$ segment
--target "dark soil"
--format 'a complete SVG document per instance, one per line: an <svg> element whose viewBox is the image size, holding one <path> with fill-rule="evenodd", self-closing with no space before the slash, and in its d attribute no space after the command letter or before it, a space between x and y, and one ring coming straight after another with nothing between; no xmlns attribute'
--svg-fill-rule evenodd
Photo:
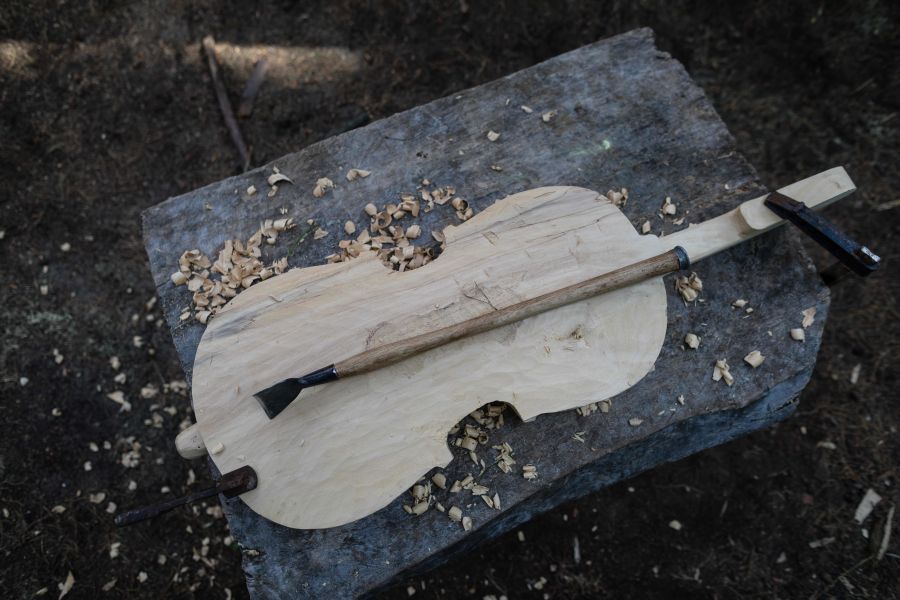
<svg viewBox="0 0 900 600"><path fill-rule="evenodd" d="M0 282L2 429L0 436L0 584L3 598L59 597L57 586L71 571L76 582L68 598L244 597L240 554L214 504L161 517L152 526L115 530L107 505L134 506L205 483L209 474L195 464L196 484L171 444L181 422L191 416L188 397L170 386L152 400L139 397L142 386L170 384L183 378L159 310L147 304L154 294L140 238L139 212L154 203L235 173L237 157L222 122L198 43L209 32L227 46L283 46L295 61L269 75L251 117L242 124L257 165L339 132L505 74L583 44L644 24L656 29L660 46L674 54L705 89L765 183L777 186L839 164L845 165L861 190L828 215L887 258L883 271L865 282L851 280L837 287L817 369L795 417L775 428L661 468L546 514L523 527L524 542L513 532L420 580L405 583L385 597L405 599L412 584L418 597L590 598L900 597L899 515L888 554L876 562L869 539L880 541L888 509L900 501L897 388L900 331L898 261L900 121L900 4L893 2L736 2L723 6L658 2L346 2L270 3L98 0L83 2L7 0L0 5ZM234 99L239 95L250 68L232 51L223 56L223 70ZM870 486L885 498L861 527L852 519L856 505ZM134 408L125 412L105 395L121 389ZM338 57L359 56L358 68L335 69ZM139 446L137 466L123 467L122 454ZM575 563L572 542L578 537L582 560ZM675 518L684 525L679 532L667 526ZM828 259L813 247L819 265ZM816 549L809 542L832 538Z"/></svg>

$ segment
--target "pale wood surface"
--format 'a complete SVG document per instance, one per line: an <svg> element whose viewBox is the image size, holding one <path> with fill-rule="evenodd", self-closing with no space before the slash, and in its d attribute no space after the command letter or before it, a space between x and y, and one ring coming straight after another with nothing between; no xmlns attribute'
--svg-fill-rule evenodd
<svg viewBox="0 0 900 600"><path fill-rule="evenodd" d="M770 230L785 222L763 204L767 194L743 203L736 208L720 216L701 223L693 223L687 228L668 235L664 239L668 244L681 246L686 249L692 262L696 262ZM855 191L855 186L843 167L836 167L780 188L780 192L816 210L820 210Z"/></svg>
<svg viewBox="0 0 900 600"><path fill-rule="evenodd" d="M636 229L649 219L654 234L668 234L722 214L765 191L710 104L679 63L654 47L651 31L642 29L586 46L491 83L459 93L315 145L275 161L279 167L303 174L295 187L284 186L274 198L247 199L239 193L251 184L263 190L270 168L259 169L167 201L144 213L145 242L160 300L189 381L203 326L177 319L190 296L183 288L174 288L168 279L181 252L192 247L213 254L227 237L249 237L262 219L274 216L283 205L300 221L312 216L333 234L316 242L300 228L264 251L267 260L287 255L291 266L319 265L335 248L334 234L348 218L363 226L365 202L381 202L414 189L423 176L456 189L479 212L510 193L545 185L573 185L602 191L626 185L632 193L623 211ZM503 498L502 511L472 506L473 529L467 532L434 509L415 519L401 510L409 496L400 496L375 514L346 525L323 530L297 530L278 525L251 511L241 499L222 501L233 537L243 549L249 591L254 598L315 597L354 597L430 568L553 507L651 467L690 454L787 417L796 405L792 401L810 375L828 311L828 296L792 232L773 231L696 266L704 282L703 303L684 306L667 277L668 329L657 365L641 382L613 398L611 413L579 417L573 410L544 415L524 424L513 416L489 443L510 442L519 461L535 463L541 476L535 481L489 469L480 480ZM799 311L814 305L819 310L803 344L790 341L787 331L799 323ZM715 359L728 358L737 381L732 388L709 380ZM424 236L455 221L453 214L436 210L421 218ZM444 470L451 481L474 469L464 452L454 448L455 459ZM353 187L343 183L338 165L370 169L374 174ZM327 175L339 184L331 196L316 200L310 193L317 177ZM655 216L665 196L673 197L684 225ZM741 356L756 348L768 357L755 371L741 364ZM750 316L731 309L732 300L746 297L756 309ZM688 352L681 342L688 331L702 336L701 348ZM445 505L474 499L444 492L437 496ZM558 109L557 119L543 124L539 112ZM488 129L503 133L497 143L483 143ZM530 118L517 108L522 103L536 109ZM640 427L628 424L632 416L643 419ZM490 171L489 164L502 164L503 172ZM672 399L685 394L684 407ZM572 439L580 430L585 443ZM564 381L555 394L566 393Z"/></svg>
<svg viewBox="0 0 900 600"><path fill-rule="evenodd" d="M417 270L401 273L388 269L372 255L348 262L293 270L255 286L237 296L210 323L200 343L194 369L193 396L198 425L207 448L225 447L211 458L224 473L249 463L259 473L259 487L243 496L244 501L263 516L285 526L309 529L339 526L379 510L435 466L445 466L453 457L446 445L447 431L460 419L489 400L508 402L524 420L606 399L637 383L652 367L665 334L665 295L648 293L650 286L635 286L608 297L552 311L425 352L370 373L306 390L277 418L269 420L251 394L274 383L334 362L341 366L361 357L389 360L383 350L431 332L502 314L509 308L611 274L642 279L658 271L637 273L675 245L684 245L692 257L728 248L780 223L778 218L764 220L765 227L753 228L743 215L752 215L764 197L750 200L727 214L687 229L694 238L639 236L625 216L605 196L580 188L554 187L518 193L501 200L466 223L445 229L446 248L437 260ZM853 188L841 167L783 188L784 192L812 207L824 205ZM564 381L566 394L556 393Z"/></svg>
<svg viewBox="0 0 900 600"><path fill-rule="evenodd" d="M269 419L251 394L275 382L384 343L405 339L411 334L485 314L660 254L665 249L656 236L640 236L617 207L595 192L579 188L544 188L512 195L459 226L445 229L446 247L436 262L403 274L389 269L374 257L291 271L239 294L210 324L198 348L194 369L193 396L197 424L208 449L223 444L225 449L211 458L223 473L248 463L257 470L260 486L242 497L251 508L275 522L298 528L334 527L363 517L386 505L435 466L444 466L454 457L447 446L447 431L467 414L489 401L506 401L526 420L544 413L570 409L613 396L640 380L653 365L665 335L666 305L661 279L540 315L440 347L376 371L306 390L275 419Z"/></svg>

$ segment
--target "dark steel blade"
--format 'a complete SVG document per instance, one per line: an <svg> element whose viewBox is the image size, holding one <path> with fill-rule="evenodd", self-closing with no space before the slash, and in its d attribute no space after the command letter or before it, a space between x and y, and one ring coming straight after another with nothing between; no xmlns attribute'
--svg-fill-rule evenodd
<svg viewBox="0 0 900 600"><path fill-rule="evenodd" d="M797 201L778 192L773 192L765 199L765 205L780 217L791 222L834 256L844 265L859 276L867 276L879 268L882 259L867 247L852 240L836 228L833 223L808 208L804 203Z"/></svg>

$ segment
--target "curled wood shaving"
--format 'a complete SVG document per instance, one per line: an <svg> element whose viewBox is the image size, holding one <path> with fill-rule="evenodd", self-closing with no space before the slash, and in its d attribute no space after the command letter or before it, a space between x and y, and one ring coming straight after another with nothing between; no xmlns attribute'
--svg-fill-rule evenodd
<svg viewBox="0 0 900 600"><path fill-rule="evenodd" d="M273 187L282 182L293 183L291 179L285 175L277 172L272 174L267 178L267 182L270 187ZM249 188L248 191L249 194Z"/></svg>
<svg viewBox="0 0 900 600"><path fill-rule="evenodd" d="M435 473L432 477L432 482L439 488L443 490L446 489L446 478L445 474L441 473Z"/></svg>
<svg viewBox="0 0 900 600"><path fill-rule="evenodd" d="M713 381L724 380L728 386L732 386L734 383L734 377L731 375L729 366L726 359L721 359L716 361L712 377Z"/></svg>
<svg viewBox="0 0 900 600"><path fill-rule="evenodd" d="M320 198L324 196L325 192L334 188L334 184L332 180L326 177L318 179L314 188L313 193L314 197Z"/></svg>
<svg viewBox="0 0 900 600"><path fill-rule="evenodd" d="M462 524L463 528L465 531L469 531L472 529L473 525L472 519L468 516L463 516L462 519Z"/></svg>
<svg viewBox="0 0 900 600"><path fill-rule="evenodd" d="M455 506L451 506L451 507L447 512L448 517L452 520L459 523L462 519L462 511L459 507Z"/></svg>
<svg viewBox="0 0 900 600"><path fill-rule="evenodd" d="M643 423L643 419L637 417L633 417L628 420L629 425L633 427L635 427L639 426Z"/></svg>
<svg viewBox="0 0 900 600"><path fill-rule="evenodd" d="M67 595L71 591L75 584L75 578L70 570L69 571L64 582L58 584L58 588L60 593L57 600L60 600Z"/></svg>
<svg viewBox="0 0 900 600"><path fill-rule="evenodd" d="M696 301L703 288L701 279L694 271L688 276L680 276L676 278L675 283L676 290L681 296L686 303Z"/></svg>
<svg viewBox="0 0 900 600"><path fill-rule="evenodd" d="M522 467L523 478L530 480L537 479L538 475L536 466L532 464L527 464Z"/></svg>
<svg viewBox="0 0 900 600"><path fill-rule="evenodd" d="M364 178L370 176L371 172L363 169L351 168L346 175L346 179L349 181L353 181L358 178Z"/></svg>
<svg viewBox="0 0 900 600"><path fill-rule="evenodd" d="M264 238L268 244L274 244L280 233L291 229L295 226L291 218L268 219L261 223L259 230L244 243L239 240L226 240L214 264L197 249L184 252L179 259L179 271L170 276L175 285L186 285L189 291L193 292L191 302L196 320L204 325L231 298L254 283L282 273L287 269L287 258L282 258L267 266L261 260L261 245ZM189 317L190 306L181 316L182 321Z"/></svg>
<svg viewBox="0 0 900 600"><path fill-rule="evenodd" d="M455 196L456 192L452 186L440 187L430 187L431 183L425 178L417 196L405 193L400 195L399 201L388 202L380 209L373 203L367 204L364 209L371 225L354 239L346 239L338 241L338 251L326 258L330 262L343 262L355 258L368 251L374 251L384 263L399 271L416 269L432 261L435 255L433 248L416 245L413 241L422 237L422 227L414 223L404 227L401 221L418 218L421 212L430 212L436 205L440 206L449 202L461 220L465 220L473 216L473 211L464 200ZM443 233L431 232L436 241L443 242ZM351 232L344 228L348 236L356 232Z"/></svg>
<svg viewBox="0 0 900 600"><path fill-rule="evenodd" d="M744 361L752 367L757 368L764 362L765 356L761 354L761 352L757 350L752 351L744 357Z"/></svg>
<svg viewBox="0 0 900 600"><path fill-rule="evenodd" d="M549 111L547 111L542 114L541 118L544 123L548 123L557 115L557 111L553 110Z"/></svg>
<svg viewBox="0 0 900 600"><path fill-rule="evenodd" d="M622 207L626 205L628 198L628 192L627 188L622 188L618 191L613 190L609 190L606 194L607 199L615 205L615 206ZM649 224L649 220L647 223Z"/></svg>
<svg viewBox="0 0 900 600"><path fill-rule="evenodd" d="M471 493L474 495L479 496L487 494L489 492L489 488L485 486L478 484L474 484L471 488Z"/></svg>
<svg viewBox="0 0 900 600"><path fill-rule="evenodd" d="M677 210L676 205L672 202L670 197L667 196L665 199L661 209L662 214L665 215L672 216L676 214Z"/></svg>
<svg viewBox="0 0 900 600"><path fill-rule="evenodd" d="M794 328L790 330L790 335L793 340L802 342L805 341L805 332L803 328Z"/></svg>
<svg viewBox="0 0 900 600"><path fill-rule="evenodd" d="M693 333L688 333L685 337L684 344L688 347L692 349L696 349L700 346L701 338Z"/></svg>
<svg viewBox="0 0 900 600"><path fill-rule="evenodd" d="M748 303L748 301L744 299L738 299L733 302L731 306L734 308L741 308L741 309L745 308Z"/></svg>
<svg viewBox="0 0 900 600"><path fill-rule="evenodd" d="M500 138L500 134L492 130L487 133L487 139L492 142L496 141Z"/></svg>
<svg viewBox="0 0 900 600"><path fill-rule="evenodd" d="M355 233L356 231L356 226L354 222L349 220L345 222L344 226L344 230L347 235L351 235Z"/></svg>
<svg viewBox="0 0 900 600"><path fill-rule="evenodd" d="M647 220L642 224L641 229L642 234L649 234L651 231L651 224L649 220Z"/></svg>
<svg viewBox="0 0 900 600"><path fill-rule="evenodd" d="M520 106L521 110L527 114L529 114L533 113L533 109L525 105Z"/></svg>
<svg viewBox="0 0 900 600"><path fill-rule="evenodd" d="M247 187L246 192L247 196L252 196L256 194L257 190L257 188L253 185L251 185Z"/></svg>

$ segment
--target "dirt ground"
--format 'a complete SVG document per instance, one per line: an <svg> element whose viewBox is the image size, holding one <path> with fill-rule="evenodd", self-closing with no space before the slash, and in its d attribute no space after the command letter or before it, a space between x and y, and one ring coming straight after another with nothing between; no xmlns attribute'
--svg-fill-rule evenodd
<svg viewBox="0 0 900 600"><path fill-rule="evenodd" d="M3 598L59 597L68 573L75 579L67 598L238 598L246 596L239 555L215 502L158 519L153 526L115 530L110 511L186 491L209 481L208 473L178 458L171 441L191 411L169 335L156 306L140 235L141 209L236 172L237 156L222 123L198 41L211 32L222 46L223 70L233 99L239 96L258 45L281 48L250 117L242 125L257 165L342 131L522 68L580 45L644 24L657 30L659 45L679 58L710 97L765 183L779 185L838 164L845 165L861 190L828 215L885 257L883 271L864 283L853 279L836 287L819 363L796 416L773 428L638 477L544 515L522 527L473 553L384 595L388 598L416 597L617 598L900 598L899 515L886 556L874 559L889 510L898 503L898 412L900 190L900 4L891 1L774 3L742 1L723 6L658 2L345 2L271 3L95 0L84 2L7 0L0 4L0 370L3 427L0 436L0 587ZM854 509L869 487L884 498L862 526L853 520ZM106 395L118 390L133 408L126 412ZM574 562L573 539L578 536L582 560ZM820 265L827 261L820 250L811 249Z"/></svg>

